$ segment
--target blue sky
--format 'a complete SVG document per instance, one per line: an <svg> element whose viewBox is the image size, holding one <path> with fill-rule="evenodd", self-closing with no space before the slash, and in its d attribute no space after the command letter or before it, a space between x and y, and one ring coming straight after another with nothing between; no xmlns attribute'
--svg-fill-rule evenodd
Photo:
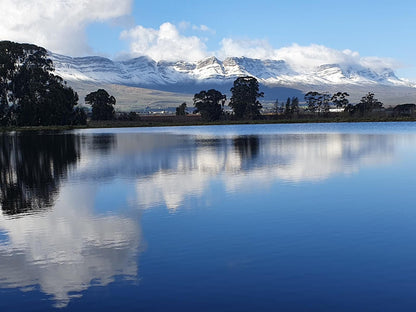
<svg viewBox="0 0 416 312"><path fill-rule="evenodd" d="M237 0L184 1L82 0L49 1L39 0L17 0L0 0L4 9L0 16L0 39L20 41L32 41L56 52L72 55L98 54L114 58L133 56L145 54L156 59L164 58L173 59L183 56L189 60L212 55L220 58L237 54L255 57L284 58L288 55L304 55L300 62L309 63L313 57L321 58L318 63L328 58L328 62L345 61L340 54L347 50L346 57L349 61L381 64L394 68L400 77L416 80L415 38L416 32L416 4L411 1L370 1L366 0L338 1L319 0L315 1L298 0L286 1L273 1L261 0L253 1Z"/></svg>

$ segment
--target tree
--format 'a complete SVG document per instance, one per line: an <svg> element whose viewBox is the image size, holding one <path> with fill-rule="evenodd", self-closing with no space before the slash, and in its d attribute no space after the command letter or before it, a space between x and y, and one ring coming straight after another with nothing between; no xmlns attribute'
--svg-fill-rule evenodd
<svg viewBox="0 0 416 312"><path fill-rule="evenodd" d="M89 93L85 98L85 103L92 106L92 120L111 120L115 118L115 111L113 106L116 104L116 99L108 94L106 90L102 89L98 89L97 91Z"/></svg>
<svg viewBox="0 0 416 312"><path fill-rule="evenodd" d="M85 111L82 107L80 107L76 106L73 112L72 123L74 125L85 125L87 122L87 115Z"/></svg>
<svg viewBox="0 0 416 312"><path fill-rule="evenodd" d="M128 113L128 120L133 121L137 121L141 119L139 114L135 112L132 111Z"/></svg>
<svg viewBox="0 0 416 312"><path fill-rule="evenodd" d="M9 123L9 106L6 99L2 97L0 97L0 126L7 126Z"/></svg>
<svg viewBox="0 0 416 312"><path fill-rule="evenodd" d="M290 97L288 97L286 102L285 109L285 114L286 116L290 116L292 115L291 106L291 101Z"/></svg>
<svg viewBox="0 0 416 312"><path fill-rule="evenodd" d="M140 119L140 115L135 112L131 111L129 113L125 112L119 113L117 120L124 121L139 121Z"/></svg>
<svg viewBox="0 0 416 312"><path fill-rule="evenodd" d="M296 97L292 97L291 102L291 114L294 115L298 115L299 113L299 99Z"/></svg>
<svg viewBox="0 0 416 312"><path fill-rule="evenodd" d="M327 93L324 93L320 94L318 102L318 112L322 112L327 115L328 114L330 109L329 105L330 99L330 95Z"/></svg>
<svg viewBox="0 0 416 312"><path fill-rule="evenodd" d="M318 113L322 113L322 112L326 114L329 113L329 105L330 97L328 93L320 93L315 91L311 91L306 94L305 95L305 100L308 106L308 110L314 113L318 110Z"/></svg>
<svg viewBox="0 0 416 312"><path fill-rule="evenodd" d="M279 115L279 110L280 106L279 108L279 102L277 98L275 102L273 105L273 112L276 116Z"/></svg>
<svg viewBox="0 0 416 312"><path fill-rule="evenodd" d="M362 98L359 103L354 106L354 113L357 112L361 114L362 115L364 115L373 111L374 110L379 109L381 108L383 104L381 102L374 98L374 93L369 92L366 96L362 97Z"/></svg>
<svg viewBox="0 0 416 312"><path fill-rule="evenodd" d="M277 98L273 106L273 111L276 116L277 116L284 113L284 102L281 102L281 104Z"/></svg>
<svg viewBox="0 0 416 312"><path fill-rule="evenodd" d="M78 95L69 87L66 84L61 77L53 74L54 69L52 61L47 56L47 52L44 48L29 44L21 44L8 41L0 41L0 119L2 124L35 125L51 125L56 124L61 125L70 123L72 118L73 108L77 103L78 99Z"/></svg>
<svg viewBox="0 0 416 312"><path fill-rule="evenodd" d="M256 78L247 76L238 78L234 82L232 89L231 87L232 96L229 105L233 110L236 117L242 119L240 118L257 119L260 115L260 109L263 107L257 99L264 96L264 92L259 92L259 84Z"/></svg>
<svg viewBox="0 0 416 312"><path fill-rule="evenodd" d="M285 115L291 118L292 118L293 115L298 115L299 113L299 101L297 97L291 97L293 98L288 97L286 102L284 111Z"/></svg>
<svg viewBox="0 0 416 312"><path fill-rule="evenodd" d="M202 118L207 121L212 121L219 120L223 113L223 107L226 100L226 95L224 95L220 92L214 89L211 89L207 91L202 91L194 95L193 101L196 108L196 112L201 114Z"/></svg>
<svg viewBox="0 0 416 312"><path fill-rule="evenodd" d="M333 95L331 98L331 102L335 104L337 108L344 108L344 109L348 106L349 102L350 101L346 98L350 95L348 93L344 92L338 92L334 94Z"/></svg>
<svg viewBox="0 0 416 312"><path fill-rule="evenodd" d="M183 103L177 107L176 108L176 115L178 116L182 116L186 115L186 107L187 105L185 101L184 103Z"/></svg>
<svg viewBox="0 0 416 312"><path fill-rule="evenodd" d="M321 94L315 91L311 91L307 93L306 93L304 97L305 101L306 101L308 110L314 113L317 110L319 101L320 101Z"/></svg>
<svg viewBox="0 0 416 312"><path fill-rule="evenodd" d="M413 116L416 110L416 104L399 104L401 105L396 105L393 109L394 115L399 116Z"/></svg>

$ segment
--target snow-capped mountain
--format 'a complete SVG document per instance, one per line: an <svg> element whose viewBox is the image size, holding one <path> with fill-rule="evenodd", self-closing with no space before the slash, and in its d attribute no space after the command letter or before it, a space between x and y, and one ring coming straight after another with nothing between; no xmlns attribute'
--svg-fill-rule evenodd
<svg viewBox="0 0 416 312"><path fill-rule="evenodd" d="M414 86L408 82L400 79L388 68L376 71L360 66L344 66L337 64L327 64L319 66L308 72L298 72L294 70L283 60L263 60L240 57L227 58L221 61L214 57L207 58L198 62L190 63L181 61L175 62L161 61L157 62L147 57L141 57L123 61L114 61L101 57L88 57L74 58L55 54L51 54L57 73L67 80L80 80L137 86L146 86L194 83L210 81L220 82L233 80L237 77L248 75L257 78L261 84L268 86L294 86L298 84L319 85L335 85L339 84L348 85L376 84L402 86Z"/></svg>
<svg viewBox="0 0 416 312"><path fill-rule="evenodd" d="M221 61L215 57L210 57L198 62L172 61L156 61L144 56L122 61L114 61L107 58L94 56L90 57L71 57L50 53L57 74L69 82L82 97L96 86L111 88L126 103L137 105L146 105L163 102L162 106L168 106L177 105L177 101L169 101L173 94L182 100L192 101L192 95L204 89L214 88L229 95L233 81L238 77L250 75L258 79L265 94L264 102L274 103L276 98L283 99L289 97L296 96L302 99L304 94L309 91L329 92L346 91L351 95L350 100L356 102L368 92L374 92L385 105L414 102L416 98L416 85L408 81L398 78L392 69L387 68L375 69L367 68L361 65L333 64L326 64L300 71L295 69L283 60L264 60L241 57L227 58ZM163 95L163 100L160 98L148 101L152 93L147 92L146 99L137 98L143 91L137 92L131 88L140 88L173 93ZM129 87L129 91L121 91L125 87ZM135 97L128 95L134 93Z"/></svg>

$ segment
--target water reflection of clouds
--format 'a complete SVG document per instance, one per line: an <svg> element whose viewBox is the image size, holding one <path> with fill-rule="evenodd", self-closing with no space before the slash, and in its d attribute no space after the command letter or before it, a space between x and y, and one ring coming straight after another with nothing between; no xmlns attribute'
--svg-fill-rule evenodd
<svg viewBox="0 0 416 312"><path fill-rule="evenodd" d="M169 161L170 167L161 169L152 174L136 176L137 196L140 206L149 207L163 203L170 209L177 209L188 196L196 196L203 193L213 179L221 182L227 192L233 192L267 186L277 181L284 183L318 182L339 174L348 175L358 171L363 167L392 162L398 137L390 135L328 134L315 134L309 135L297 134L293 135L261 136L256 139L252 137L240 137L236 140L229 139L209 145L201 137L193 144L194 148L176 151L172 149L169 154L175 161ZM415 141L413 136L408 140ZM211 137L208 142L213 142Z"/></svg>
<svg viewBox="0 0 416 312"><path fill-rule="evenodd" d="M110 197L125 185L133 188L136 205L147 209L162 204L172 211L184 205L189 198L206 198L205 194L215 182L228 193L250 191L257 188L264 188L276 182L283 183L318 182L336 175L351 174L367 166L393 161L398 145L415 144L415 137L383 134L373 135L340 133L322 134L272 134L253 136L192 135L159 133L155 131L151 133L86 134L81 132L80 137L69 136L55 142L52 150L44 143L44 158L57 169L47 174L48 188L39 188L38 176L19 172L6 146L2 151L2 168L8 168L0 178L7 183L1 187L1 196L4 203L12 203L25 209L7 209L3 205L0 217L0 287L15 287L27 290L37 284L45 294L53 296L57 306L65 306L73 296L77 296L92 285L108 285L117 274L137 278L138 254L141 241L140 221L123 214L116 208L94 210L94 197L103 181L108 186L105 190ZM47 191L58 190L48 204L50 208L30 212L19 201L9 195L17 184L20 195L25 189L44 190L38 197L50 195ZM20 152L30 158L32 151L25 150ZM25 179L8 179L19 175ZM98 211L106 211L111 213L102 214ZM18 184L15 180L26 182Z"/></svg>
<svg viewBox="0 0 416 312"><path fill-rule="evenodd" d="M0 241L0 287L28 289L32 286L39 285L42 292L52 296L57 307L63 307L67 305L71 298L79 296L82 291L88 288L93 284L103 286L113 281L116 275L130 276L137 279L137 254L140 242L141 232L138 221L118 215L94 215L91 210L92 204L91 190L83 186L64 187L53 209L41 213L25 215L15 218L2 214L0 216L0 228L7 233L7 241Z"/></svg>
<svg viewBox="0 0 416 312"><path fill-rule="evenodd" d="M186 197L201 195L212 179L220 180L227 192L256 188L259 185L266 186L276 181L295 183L320 181L337 174L350 174L357 171L362 167L391 161L398 139L397 135L376 134L372 135L348 133L310 134L294 133L241 136L197 135L172 134L155 131L151 133L127 133L83 135L80 164L73 178L83 180L105 181L117 177L126 177L136 181L137 203L144 208L162 204L173 210L180 206ZM102 139L93 139L98 135Z"/></svg>

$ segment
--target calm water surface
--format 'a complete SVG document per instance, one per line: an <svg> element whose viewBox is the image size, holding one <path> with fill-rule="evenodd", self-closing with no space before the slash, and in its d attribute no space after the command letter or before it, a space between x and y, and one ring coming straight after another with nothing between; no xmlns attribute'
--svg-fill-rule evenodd
<svg viewBox="0 0 416 312"><path fill-rule="evenodd" d="M416 123L363 123L353 124L263 125L87 130L59 133L38 133L0 134L0 311L329 311L416 311Z"/></svg>

